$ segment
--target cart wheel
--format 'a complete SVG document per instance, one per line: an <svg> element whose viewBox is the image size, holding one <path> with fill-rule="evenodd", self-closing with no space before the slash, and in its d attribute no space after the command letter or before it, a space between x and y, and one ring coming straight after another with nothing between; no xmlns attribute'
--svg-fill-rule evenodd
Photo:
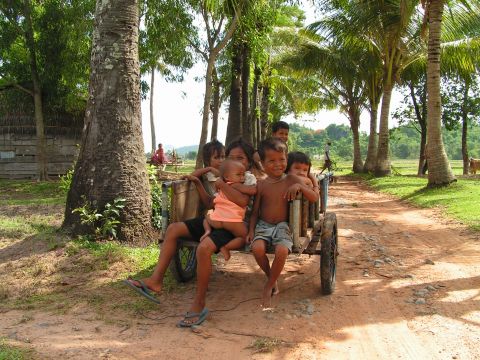
<svg viewBox="0 0 480 360"><path fill-rule="evenodd" d="M326 213L324 219L321 236L321 246L320 277L322 294L327 295L332 294L335 288L336 272L336 267L338 251L337 230L337 221L335 213Z"/></svg>
<svg viewBox="0 0 480 360"><path fill-rule="evenodd" d="M191 244L190 241L185 242L180 239L178 241L177 250L171 262L170 266L170 270L175 279L179 282L187 282L194 278L196 274L196 251L197 245Z"/></svg>

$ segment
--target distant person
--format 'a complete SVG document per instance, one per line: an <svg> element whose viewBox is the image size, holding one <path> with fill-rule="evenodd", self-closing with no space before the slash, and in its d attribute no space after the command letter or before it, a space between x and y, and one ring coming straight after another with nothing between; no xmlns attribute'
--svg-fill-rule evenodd
<svg viewBox="0 0 480 360"><path fill-rule="evenodd" d="M428 144L425 144L424 153L424 162L422 167L421 172L422 175L426 175L426 174L428 170L428 154L427 152Z"/></svg>
<svg viewBox="0 0 480 360"><path fill-rule="evenodd" d="M161 143L159 143L158 146L157 150L154 153L151 159L151 164L156 165L154 166L162 167L167 161L166 155L165 155L163 147Z"/></svg>
<svg viewBox="0 0 480 360"><path fill-rule="evenodd" d="M326 169L328 169L328 171L331 171L331 164L332 166L330 155L330 149L331 143L330 141L325 145L324 154L324 164L322 170L319 172L322 173Z"/></svg>

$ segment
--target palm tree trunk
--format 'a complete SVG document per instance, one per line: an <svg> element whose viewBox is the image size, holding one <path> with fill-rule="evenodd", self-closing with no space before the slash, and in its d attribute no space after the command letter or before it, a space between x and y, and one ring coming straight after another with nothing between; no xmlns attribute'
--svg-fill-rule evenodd
<svg viewBox="0 0 480 360"><path fill-rule="evenodd" d="M455 180L444 147L441 128L441 108L440 85L440 51L441 23L443 12L444 0L435 0L429 2L429 21L428 55L427 66L427 106L428 110L427 127L427 159L429 168L428 171L428 186L436 186L448 184Z"/></svg>
<svg viewBox="0 0 480 360"><path fill-rule="evenodd" d="M86 232L77 213L71 211L85 204L85 200L93 204L99 211L103 210L107 202L112 203L115 198L125 198L126 204L120 213L118 239L133 243L144 243L153 239L154 235L151 223L151 205L150 188L146 171L141 121L140 70L138 55L138 41L139 7L138 0L105 0L97 2L93 35L89 92L85 122L80 151L67 199L63 227L71 230L78 235Z"/></svg>
<svg viewBox="0 0 480 360"><path fill-rule="evenodd" d="M417 121L420 127L420 134L421 138L419 154L419 160L417 172L417 176L424 176L428 168L426 157L426 143L427 139L426 134L427 134L426 115L426 87L424 86L420 100L420 104L418 103L413 82L411 81L407 83L410 90L410 96L412 100L413 105Z"/></svg>
<svg viewBox="0 0 480 360"><path fill-rule="evenodd" d="M384 85L384 90L382 100L380 119L380 126L378 147L376 159L376 163L374 171L375 176L383 176L390 175L391 171L391 167L389 151L389 129L388 125L389 119L389 113L392 91L393 86L391 81L386 81Z"/></svg>
<svg viewBox="0 0 480 360"><path fill-rule="evenodd" d="M369 172L373 173L375 168L377 151L377 129L378 104L371 104L370 109L370 129L369 140L366 160L363 169L364 172Z"/></svg>
<svg viewBox="0 0 480 360"><path fill-rule="evenodd" d="M267 128L269 116L269 105L270 89L268 85L264 85L262 89L261 105L260 112L260 141L266 138L267 134Z"/></svg>
<svg viewBox="0 0 480 360"><path fill-rule="evenodd" d="M234 18L230 24L228 29L222 40L219 41L217 45L210 44L207 65L205 84L206 91L205 91L203 108L202 127L196 161L196 169L203 167L202 150L206 140L208 131L209 109L212 93L212 76L215 65L215 62L219 54L226 46L232 37L237 26L238 20L241 15L243 1L240 1L236 9ZM208 28L208 19L205 18L206 25Z"/></svg>
<svg viewBox="0 0 480 360"><path fill-rule="evenodd" d="M253 143L252 128L250 122L249 99L250 72L250 51L248 43L243 43L242 50L242 98L242 136L245 140L251 144Z"/></svg>
<svg viewBox="0 0 480 360"><path fill-rule="evenodd" d="M360 115L359 109L351 109L349 112L349 118L352 132L353 142L353 165L352 169L354 173L359 173L363 171L363 163L361 157L361 153L359 137Z"/></svg>
<svg viewBox="0 0 480 360"><path fill-rule="evenodd" d="M48 180L47 164L48 166L47 155L47 149L44 125L42 90L41 84L38 72L33 25L32 25L30 1L25 1L24 8L25 18L27 26L25 33L26 42L29 54L30 67L33 86L34 114L35 118L37 142L36 151L37 172L38 180L43 181Z"/></svg>
<svg viewBox="0 0 480 360"><path fill-rule="evenodd" d="M220 82L217 75L216 68L214 67L212 75L214 89L213 90L212 113L212 118L211 137L210 135L211 140L216 140L218 135L218 122L220 106Z"/></svg>
<svg viewBox="0 0 480 360"><path fill-rule="evenodd" d="M232 72L230 98L229 111L226 140L226 144L228 144L233 140L242 135L242 62L242 46L240 42L236 41L233 47L232 66Z"/></svg>
<svg viewBox="0 0 480 360"><path fill-rule="evenodd" d="M469 171L469 159L467 142L468 124L468 109L467 111L468 94L470 86L470 81L467 79L465 82L463 97L462 112L462 148L463 170L463 175L468 175Z"/></svg>
<svg viewBox="0 0 480 360"><path fill-rule="evenodd" d="M254 72L254 80L252 88L251 112L251 122L252 126L253 140L252 145L256 148L258 147L260 135L259 137L259 118L257 109L258 107L258 100L259 84L260 80L261 72L260 68L255 63Z"/></svg>
<svg viewBox="0 0 480 360"><path fill-rule="evenodd" d="M150 118L151 140L151 147L152 155L155 153L156 149L156 136L155 131L154 114L153 110L154 100L154 81L155 67L151 67L151 74L150 95Z"/></svg>
<svg viewBox="0 0 480 360"><path fill-rule="evenodd" d="M202 149L206 142L208 131L209 113L209 109L212 93L212 76L215 60L215 58L210 57L208 60L206 73L205 80L205 92L203 108L202 127L199 145L196 161L196 169L203 167Z"/></svg>

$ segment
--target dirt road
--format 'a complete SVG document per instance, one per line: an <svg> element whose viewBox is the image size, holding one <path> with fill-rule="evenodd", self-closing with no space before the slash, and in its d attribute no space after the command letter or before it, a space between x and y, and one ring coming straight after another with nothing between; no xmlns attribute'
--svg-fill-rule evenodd
<svg viewBox="0 0 480 360"><path fill-rule="evenodd" d="M369 190L357 182L341 180L331 188L329 209L338 216L340 253L338 263L336 292L330 296L321 296L319 289L319 257L290 256L280 282L280 294L274 297L275 311L261 312L259 297L264 279L251 256L236 253L227 264L220 260L212 277L207 302L213 314L204 324L193 331L174 327L180 316L162 317L186 311L193 292L193 285L189 285L182 291L163 295L159 310L151 311L136 318L128 318L125 327L103 321L87 307L75 308L62 315L48 313L11 311L0 314L0 336L33 349L43 358L70 359L372 359L480 359L480 236L465 229L461 225L442 219L436 211L419 209ZM118 289L119 297L130 289ZM273 351L266 353L259 352L269 348Z"/></svg>

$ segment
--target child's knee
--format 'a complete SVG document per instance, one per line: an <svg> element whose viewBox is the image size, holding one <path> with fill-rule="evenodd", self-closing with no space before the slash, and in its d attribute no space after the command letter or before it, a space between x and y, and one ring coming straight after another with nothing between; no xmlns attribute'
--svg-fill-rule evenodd
<svg viewBox="0 0 480 360"><path fill-rule="evenodd" d="M275 256L287 257L289 253L289 249L285 246L281 245L277 245L275 249Z"/></svg>
<svg viewBox="0 0 480 360"><path fill-rule="evenodd" d="M206 238L205 240L200 243L197 247L196 252L197 257L200 256L210 256L215 252L216 248L215 244L210 240L208 242L209 238Z"/></svg>
<svg viewBox="0 0 480 360"><path fill-rule="evenodd" d="M256 240L258 241L253 242L251 247L252 251L255 255L264 255L266 252L266 247L264 242L260 240Z"/></svg>

